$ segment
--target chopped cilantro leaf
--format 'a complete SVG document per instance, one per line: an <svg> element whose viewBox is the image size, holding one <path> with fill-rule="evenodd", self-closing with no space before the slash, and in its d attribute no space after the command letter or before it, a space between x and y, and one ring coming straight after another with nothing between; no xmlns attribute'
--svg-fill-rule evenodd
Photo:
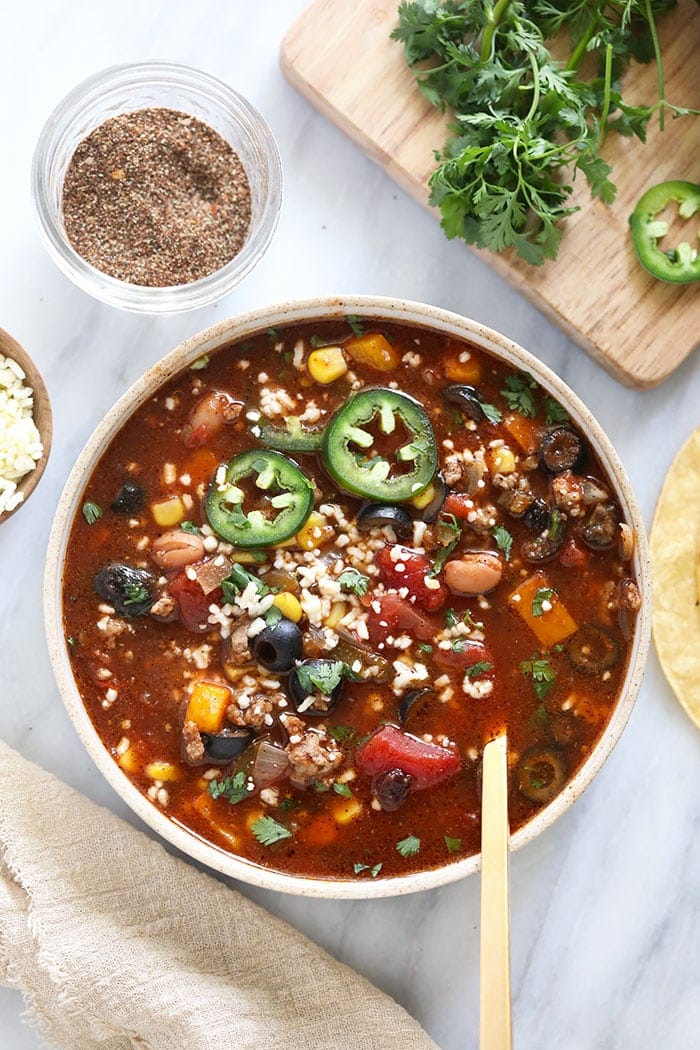
<svg viewBox="0 0 700 1050"><path fill-rule="evenodd" d="M354 335L358 338L364 334L364 328L362 323L357 315L346 315L346 321L352 330Z"/></svg>
<svg viewBox="0 0 700 1050"><path fill-rule="evenodd" d="M543 701L553 687L556 679L556 674L546 657L535 654L531 659L520 662L520 672L532 678L534 692L539 700Z"/></svg>
<svg viewBox="0 0 700 1050"><path fill-rule="evenodd" d="M329 785L317 780L312 782L313 789L318 793L327 793L330 789Z"/></svg>
<svg viewBox="0 0 700 1050"><path fill-rule="evenodd" d="M99 505L91 501L86 501L82 508L83 515L88 525L92 525L103 516L103 510Z"/></svg>
<svg viewBox="0 0 700 1050"><path fill-rule="evenodd" d="M457 837L453 837L445 835L444 839L448 852L451 853L459 852L461 850L462 842L461 838Z"/></svg>
<svg viewBox="0 0 700 1050"><path fill-rule="evenodd" d="M337 580L341 589L349 593L353 593L359 597L363 597L367 593L369 582L369 578L354 568L350 568L343 571Z"/></svg>
<svg viewBox="0 0 700 1050"><path fill-rule="evenodd" d="M328 341L315 334L312 334L309 340L309 343L312 348L318 348L323 347L328 345Z"/></svg>
<svg viewBox="0 0 700 1050"><path fill-rule="evenodd" d="M124 584L124 592L125 596L123 604L126 606L138 605L148 601L151 595L148 590L143 584L139 583L128 582Z"/></svg>
<svg viewBox="0 0 700 1050"><path fill-rule="evenodd" d="M543 604L545 601L551 604L552 599L556 593L552 588L542 587L535 592L532 602L532 615L535 617L541 617L544 611Z"/></svg>
<svg viewBox="0 0 700 1050"><path fill-rule="evenodd" d="M497 424L502 420L502 413L497 407L489 403L483 402L479 402L480 406L485 417L490 423Z"/></svg>
<svg viewBox="0 0 700 1050"><path fill-rule="evenodd" d="M342 724L339 724L328 727L328 732L331 737L337 741L343 743L349 743L353 741L355 737L355 730L350 727L350 726Z"/></svg>
<svg viewBox="0 0 700 1050"><path fill-rule="evenodd" d="M200 535L201 531L199 527L193 521L187 520L180 523L179 528L183 531L195 535Z"/></svg>
<svg viewBox="0 0 700 1050"><path fill-rule="evenodd" d="M493 669L493 664L487 661L479 661L470 666L465 669L465 677L471 679L487 673Z"/></svg>
<svg viewBox="0 0 700 1050"><path fill-rule="evenodd" d="M537 382L527 373L509 375L505 381L505 386L500 392L510 409L530 418L535 418L537 414L537 408L532 391L537 389Z"/></svg>
<svg viewBox="0 0 700 1050"><path fill-rule="evenodd" d="M298 800L288 796L282 799L279 803L278 808L283 811L288 811L296 808L299 804Z"/></svg>
<svg viewBox="0 0 700 1050"><path fill-rule="evenodd" d="M506 561L509 562L513 543L513 538L509 531L504 526L500 525L492 529L492 535L496 542L497 546L503 553Z"/></svg>
<svg viewBox="0 0 700 1050"><path fill-rule="evenodd" d="M208 792L214 800L224 796L231 804L237 804L249 795L246 786L245 772L241 771L232 776L219 781L215 778L209 781L208 786Z"/></svg>
<svg viewBox="0 0 700 1050"><path fill-rule="evenodd" d="M269 816L263 816L254 822L251 829L256 839L263 845L268 847L284 839L292 837L292 832L285 826L279 823Z"/></svg>
<svg viewBox="0 0 700 1050"><path fill-rule="evenodd" d="M207 368L210 362L210 358L209 354L205 354L193 362L193 363L190 367L191 370L196 371L203 370Z"/></svg>
<svg viewBox="0 0 700 1050"><path fill-rule="evenodd" d="M333 791L337 794L345 798L349 799L353 797L353 793L346 783L334 782L333 785Z"/></svg>
<svg viewBox="0 0 700 1050"><path fill-rule="evenodd" d="M419 652L429 654L433 652L433 646L424 642L420 642L417 647Z"/></svg>
<svg viewBox="0 0 700 1050"><path fill-rule="evenodd" d="M549 397L545 398L546 421L548 425L567 423L570 421L569 413L556 401Z"/></svg>
<svg viewBox="0 0 700 1050"><path fill-rule="evenodd" d="M250 583L254 583L257 593L261 597L271 593L271 589L260 579L241 565L234 564L229 574L221 583L224 602L230 605L235 601L235 597L243 592Z"/></svg>
<svg viewBox="0 0 700 1050"><path fill-rule="evenodd" d="M308 664L299 666L296 671L297 681L309 696L316 691L320 692L327 696L330 696L350 670L347 664L342 661L333 661L328 663Z"/></svg>
<svg viewBox="0 0 700 1050"><path fill-rule="evenodd" d="M282 335L281 330L276 328L271 327L267 329L267 334L269 338L273 341L279 341Z"/></svg>
<svg viewBox="0 0 700 1050"><path fill-rule="evenodd" d="M272 627L283 619L281 611L277 607L273 605L262 615L268 627Z"/></svg>
<svg viewBox="0 0 700 1050"><path fill-rule="evenodd" d="M371 867L367 864L361 863L357 863L353 864L353 872L358 875L364 871L369 871L372 878L376 878L380 872L383 866L381 862Z"/></svg>
<svg viewBox="0 0 700 1050"><path fill-rule="evenodd" d="M400 841L396 844L396 849L403 857L407 858L415 855L419 852L421 843L420 838L413 835L409 835L404 839Z"/></svg>
<svg viewBox="0 0 700 1050"><path fill-rule="evenodd" d="M455 611L452 607L445 612L445 622L448 627L454 627L459 622Z"/></svg>

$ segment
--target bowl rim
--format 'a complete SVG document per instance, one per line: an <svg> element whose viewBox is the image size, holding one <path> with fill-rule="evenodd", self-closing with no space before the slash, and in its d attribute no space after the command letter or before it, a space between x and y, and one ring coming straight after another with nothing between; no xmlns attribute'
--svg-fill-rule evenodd
<svg viewBox="0 0 700 1050"><path fill-rule="evenodd" d="M48 546L44 580L45 629L52 667L65 707L87 752L118 795L152 830L191 859L228 876L259 887L303 896L336 899L365 899L394 896L442 886L472 874L480 868L480 853L434 869L380 880L336 879L292 875L251 863L223 850L166 816L139 791L117 765L95 731L72 676L62 624L62 569L69 530L87 477L119 427L160 386L208 351L268 328L347 315L368 316L412 324L470 340L496 356L532 373L541 386L563 403L574 420L586 433L615 487L617 497L636 534L634 561L642 602L625 679L608 724L575 777L556 798L510 838L511 851L533 840L563 814L591 783L614 748L630 716L640 688L650 641L651 577L647 539L636 497L613 445L588 408L556 374L509 338L478 322L455 313L418 302L382 296L346 295L307 298L256 309L220 322L185 340L139 378L117 401L91 434L71 471L58 504Z"/></svg>
<svg viewBox="0 0 700 1050"><path fill-rule="evenodd" d="M23 493L23 500L14 508L0 513L0 525L7 521L24 507L37 487L45 471L51 451L53 435L53 417L51 403L46 384L38 367L26 349L4 329L0 328L0 355L7 357L16 362L24 372L26 385L33 390L33 418L41 437L43 450L42 455L33 469L20 480L17 490Z"/></svg>
<svg viewBox="0 0 700 1050"><path fill-rule="evenodd" d="M42 242L55 264L76 286L100 301L133 312L174 314L212 305L239 285L260 261L270 245L279 221L283 195L283 173L280 152L272 129L261 112L241 94L223 80L193 66L169 61L143 61L113 65L82 79L55 106L44 123L36 143L31 165L31 196ZM139 285L118 279L96 268L75 250L65 234L60 215L52 205L50 191L51 159L61 137L97 97L119 87L142 87L149 84L174 85L193 96L204 96L231 115L247 137L256 144L259 163L263 166L267 180L260 215L254 225L252 219L247 237L240 251L226 264L210 274L189 283L160 287ZM105 116L102 123L111 117L141 106L121 108Z"/></svg>

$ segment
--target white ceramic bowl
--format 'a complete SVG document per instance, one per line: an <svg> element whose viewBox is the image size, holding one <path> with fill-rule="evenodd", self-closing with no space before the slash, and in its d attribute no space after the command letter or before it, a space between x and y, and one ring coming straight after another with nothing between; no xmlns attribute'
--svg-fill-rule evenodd
<svg viewBox="0 0 700 1050"><path fill-rule="evenodd" d="M183 343L152 368L124 394L97 427L74 466L61 497L50 538L45 575L45 620L50 656L63 701L87 751L116 792L147 825L189 857L227 875L258 886L301 895L342 899L381 897L414 892L452 882L479 870L479 854L436 869L382 880L341 880L299 877L264 868L232 855L170 820L138 791L112 758L95 731L74 682L62 626L61 597L62 570L70 527L86 481L111 439L135 409L156 392L161 385L204 354L229 341L242 339L267 328L344 315L370 316L411 324L467 339L518 368L529 371L541 385L565 406L573 421L584 431L612 481L626 520L633 526L637 537L634 564L643 602L637 622L630 661L620 696L607 727L589 757L565 789L510 839L512 850L524 846L552 824L585 790L610 754L628 720L640 687L649 644L651 597L650 569L645 531L630 483L612 444L584 404L555 374L511 340L476 322L427 305L381 297L351 296L298 301L256 311L222 322Z"/></svg>

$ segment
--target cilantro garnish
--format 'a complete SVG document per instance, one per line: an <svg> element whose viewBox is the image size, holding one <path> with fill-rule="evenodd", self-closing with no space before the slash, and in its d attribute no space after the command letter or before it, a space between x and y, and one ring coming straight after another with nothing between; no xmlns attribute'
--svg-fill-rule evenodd
<svg viewBox="0 0 700 1050"><path fill-rule="evenodd" d="M444 835L444 839L448 852L451 853L459 852L461 849L462 842L461 838Z"/></svg>
<svg viewBox="0 0 700 1050"><path fill-rule="evenodd" d="M208 792L214 800L224 796L231 804L237 804L247 797L246 780L245 773L241 771L232 776L219 781L215 778L209 781L208 788Z"/></svg>
<svg viewBox="0 0 700 1050"><path fill-rule="evenodd" d="M353 568L349 568L344 570L338 578L338 582L342 590L356 595L360 597L364 596L367 592L370 578Z"/></svg>
<svg viewBox="0 0 700 1050"><path fill-rule="evenodd" d="M273 605L262 615L268 627L272 627L283 619L281 611L275 606Z"/></svg>
<svg viewBox="0 0 700 1050"><path fill-rule="evenodd" d="M541 617L543 614L543 603L546 601L550 603L556 592L551 588L543 587L537 589L533 597L532 604L532 615L535 617Z"/></svg>
<svg viewBox="0 0 700 1050"><path fill-rule="evenodd" d="M505 387L500 392L510 409L530 418L535 418L537 414L537 407L532 393L537 387L536 381L527 373L509 375L505 381Z"/></svg>
<svg viewBox="0 0 700 1050"><path fill-rule="evenodd" d="M346 321L352 330L353 334L358 338L364 334L364 328L362 323L357 315L346 315Z"/></svg>
<svg viewBox="0 0 700 1050"><path fill-rule="evenodd" d="M420 851L421 839L413 835L409 835L404 839L400 841L396 844L396 849L404 859L415 855Z"/></svg>
<svg viewBox="0 0 700 1050"><path fill-rule="evenodd" d="M251 582L254 583L257 593L261 597L271 593L271 589L257 576L238 564L234 564L229 574L221 583L224 602L228 604L233 604L237 595L241 594Z"/></svg>
<svg viewBox="0 0 700 1050"><path fill-rule="evenodd" d="M546 421L548 425L568 423L570 418L566 410L556 400L546 396L545 401Z"/></svg>
<svg viewBox="0 0 700 1050"><path fill-rule="evenodd" d="M532 678L534 692L539 700L544 700L553 687L556 679L556 674L546 657L535 654L531 659L520 662L520 672Z"/></svg>
<svg viewBox="0 0 700 1050"><path fill-rule="evenodd" d="M327 793L330 789L329 785L321 781L316 780L312 782L312 786L314 790L318 793Z"/></svg>
<svg viewBox="0 0 700 1050"><path fill-rule="evenodd" d="M267 334L270 339L275 342L280 340L282 336L281 330L276 328L271 327L267 329Z"/></svg>
<svg viewBox="0 0 700 1050"><path fill-rule="evenodd" d="M263 845L267 847L292 836L292 832L285 826L268 816L263 816L254 822L251 829L256 839Z"/></svg>
<svg viewBox="0 0 700 1050"><path fill-rule="evenodd" d="M479 661L464 669L465 677L472 679L487 673L493 669L493 664L487 661Z"/></svg>
<svg viewBox="0 0 700 1050"><path fill-rule="evenodd" d="M328 727L328 731L329 735L338 742L350 744L354 741L356 734L354 729L347 725L342 724L339 724Z"/></svg>
<svg viewBox="0 0 700 1050"><path fill-rule="evenodd" d="M483 402L479 402L482 411L486 419L493 424L499 423L502 419L502 413L497 407L489 403Z"/></svg>
<svg viewBox="0 0 700 1050"><path fill-rule="evenodd" d="M193 363L190 367L191 370L196 371L203 370L207 368L210 362L210 354L205 354L193 362Z"/></svg>
<svg viewBox="0 0 700 1050"><path fill-rule="evenodd" d="M126 582L123 587L125 596L123 603L125 606L138 605L148 601L150 598L150 594L147 588L142 583Z"/></svg>
<svg viewBox="0 0 700 1050"><path fill-rule="evenodd" d="M103 516L103 510L97 503L90 501L86 501L82 508L83 515L88 525L92 525Z"/></svg>
<svg viewBox="0 0 700 1050"><path fill-rule="evenodd" d="M419 652L426 654L431 654L433 651L433 646L424 642L420 642L417 647Z"/></svg>
<svg viewBox="0 0 700 1050"><path fill-rule="evenodd" d="M496 542L497 546L503 553L506 561L510 560L511 553L513 542L513 538L509 531L503 525L498 525L492 531L492 535Z"/></svg>
<svg viewBox="0 0 700 1050"><path fill-rule="evenodd" d="M335 781L333 784L333 791L337 794L347 799L353 798L353 793L347 784Z"/></svg>
<svg viewBox="0 0 700 1050"><path fill-rule="evenodd" d="M288 796L279 801L278 808L283 811L288 811L297 808L299 804L298 800Z"/></svg>
<svg viewBox="0 0 700 1050"><path fill-rule="evenodd" d="M445 622L448 627L452 627L456 626L459 622L455 611L452 607L445 611Z"/></svg>
<svg viewBox="0 0 700 1050"><path fill-rule="evenodd" d="M179 529L185 532L195 535L201 535L201 529L193 521L187 520L180 523Z"/></svg>
<svg viewBox="0 0 700 1050"><path fill-rule="evenodd" d="M367 864L359 863L353 864L353 872L358 875L364 871L369 871L372 878L376 878L380 872L383 866L382 862L371 866Z"/></svg>
<svg viewBox="0 0 700 1050"><path fill-rule="evenodd" d="M310 337L309 342L310 346L315 349L323 347L329 345L327 341L321 337L313 333Z"/></svg>
<svg viewBox="0 0 700 1050"><path fill-rule="evenodd" d="M297 681L309 696L316 691L320 692L327 696L331 695L338 686L344 677L353 677L353 672L344 661L302 664L296 670Z"/></svg>

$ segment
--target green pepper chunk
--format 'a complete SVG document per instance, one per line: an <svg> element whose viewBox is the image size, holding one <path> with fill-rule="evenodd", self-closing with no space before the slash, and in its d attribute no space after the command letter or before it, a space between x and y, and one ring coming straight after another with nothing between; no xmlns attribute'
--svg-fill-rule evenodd
<svg viewBox="0 0 700 1050"><path fill-rule="evenodd" d="M674 249L662 252L657 242L668 233L669 227L667 222L656 218L671 201L678 203L680 218L690 220L700 208L700 185L678 179L661 183L649 189L641 198L629 219L634 247L638 258L643 267L656 278L670 283L689 283L700 280L700 257L697 248L693 248L688 241L683 241Z"/></svg>
<svg viewBox="0 0 700 1050"><path fill-rule="evenodd" d="M438 460L435 437L428 417L421 405L411 397L389 388L371 388L354 395L335 414L326 428L321 451L326 470L339 486L352 494L383 503L395 503L411 500L427 487L436 473ZM394 463L374 447L376 439L367 427L376 426L380 435L395 435L397 424L403 425L409 437L393 454Z"/></svg>
<svg viewBox="0 0 700 1050"><path fill-rule="evenodd" d="M304 525L313 507L313 486L295 463L275 451L251 449L233 458L225 468L225 477L221 477L220 466L206 496L205 509L209 523L216 533L227 542L244 549L272 546L290 538ZM244 508L245 494L237 483L251 477L255 486L268 501L270 517L257 507L246 512Z"/></svg>
<svg viewBox="0 0 700 1050"><path fill-rule="evenodd" d="M266 447L286 452L312 453L320 450L323 437L323 429L306 429L295 416L285 417L284 427L277 427L269 423L258 424L258 440Z"/></svg>

